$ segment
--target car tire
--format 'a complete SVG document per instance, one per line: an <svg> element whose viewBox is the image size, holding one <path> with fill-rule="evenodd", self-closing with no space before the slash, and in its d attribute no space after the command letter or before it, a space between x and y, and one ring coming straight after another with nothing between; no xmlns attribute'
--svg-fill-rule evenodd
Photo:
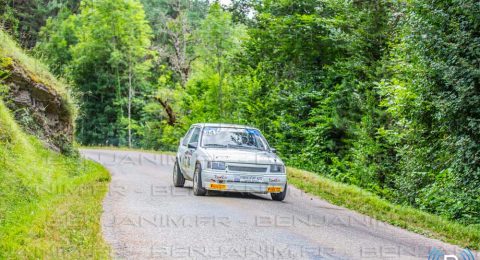
<svg viewBox="0 0 480 260"><path fill-rule="evenodd" d="M195 196L202 196L206 195L207 191L206 189L202 187L201 174L201 166L200 164L196 164L195 169L193 180L193 192Z"/></svg>
<svg viewBox="0 0 480 260"><path fill-rule="evenodd" d="M175 187L184 187L185 181L185 179L182 173L178 164L178 160L176 160L174 165L173 172L173 183Z"/></svg>
<svg viewBox="0 0 480 260"><path fill-rule="evenodd" d="M287 192L287 184L285 184L284 190L282 192L278 193L272 193L270 194L272 199L272 200L277 201L283 201L285 199Z"/></svg>

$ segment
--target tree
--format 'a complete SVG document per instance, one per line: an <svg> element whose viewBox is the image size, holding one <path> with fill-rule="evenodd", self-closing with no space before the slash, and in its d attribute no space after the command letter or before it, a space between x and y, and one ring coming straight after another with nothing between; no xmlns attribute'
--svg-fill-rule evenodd
<svg viewBox="0 0 480 260"><path fill-rule="evenodd" d="M62 0L58 1L36 0L28 0L24 1L14 0L0 0L0 21L1 27L10 32L20 42L23 47L30 48L34 47L38 38L38 34L42 26L44 26L47 19L52 16L56 16L59 11L64 8L69 10L72 12L76 12L80 2L79 0Z"/></svg>
<svg viewBox="0 0 480 260"><path fill-rule="evenodd" d="M128 138L127 143L131 146L132 113L137 113L142 108L135 108L136 112L132 112L132 104L134 96L134 82L144 95L148 95L148 85L143 81L148 69L148 60L144 60L149 52L151 30L147 23L141 4L137 1L102 0L102 1L82 2L81 11L77 18L79 25L76 29L78 43L71 47L72 55L72 62L69 68L70 75L82 95L82 113L79 118L80 131L78 135L80 142L87 144L124 144L124 128L126 124ZM127 121L123 121L124 117L125 102L127 110Z"/></svg>
<svg viewBox="0 0 480 260"><path fill-rule="evenodd" d="M76 30L79 26L78 21L78 17L72 14L70 10L66 8L62 8L57 16L53 18L49 18L46 22L46 25L40 29L38 40L34 49L35 55L46 63L49 67L51 72L58 76L68 77L68 67L72 60L71 47L77 44L78 40Z"/></svg>
<svg viewBox="0 0 480 260"><path fill-rule="evenodd" d="M155 98L161 104L168 119L167 121L169 125L174 126L177 122L176 112L171 103L171 98L177 82L183 90L191 74L191 67L192 63L197 57L194 53L194 46L198 43L197 39L193 36L193 31L198 27L199 21L203 18L209 1L174 0L158 1L143 0L148 8L147 14L150 18L151 24L154 29L154 35L153 48L159 53L159 58L157 62L157 66L154 70L153 74L168 73L163 65L169 65L166 67L174 73L168 77L172 84L165 85L165 82L159 82L159 90Z"/></svg>
<svg viewBox="0 0 480 260"><path fill-rule="evenodd" d="M239 46L239 40L242 35L242 27L236 26L234 24L230 13L223 11L219 3L212 4L206 17L202 22L198 31L199 45L196 52L201 58L204 66L213 68L218 77L217 90L217 104L219 107L219 114L222 118L225 116L223 94L223 88L226 70L225 65L227 61Z"/></svg>
<svg viewBox="0 0 480 260"><path fill-rule="evenodd" d="M428 2L416 0L402 9L401 29L395 42L394 56L388 64L393 77L384 83L381 88L385 97L384 105L396 122L387 128L392 134L391 139L396 145L399 156L399 172L395 187L401 200L429 211L468 223L480 223L480 201L478 195L478 188L480 184L480 130L480 110L478 105L480 96L480 46L479 21L480 6L477 1L436 1Z"/></svg>

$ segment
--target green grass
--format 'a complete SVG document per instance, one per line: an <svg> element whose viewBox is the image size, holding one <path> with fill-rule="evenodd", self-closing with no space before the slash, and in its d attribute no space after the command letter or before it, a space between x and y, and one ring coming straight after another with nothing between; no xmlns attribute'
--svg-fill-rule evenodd
<svg viewBox="0 0 480 260"><path fill-rule="evenodd" d="M26 54L10 36L2 30L0 28L0 58L8 58L12 61L12 65L21 68L26 71L28 77L35 82L43 84L53 92L59 94L66 106L72 118L75 118L76 109L75 105L71 97L69 89L64 81L60 80L51 74L47 66Z"/></svg>
<svg viewBox="0 0 480 260"><path fill-rule="evenodd" d="M446 219L439 216L433 215L411 207L407 207L393 204L377 196L358 187L336 182L332 180L313 173L288 167L288 173L289 183L308 193L318 196L336 205L342 206L394 225L429 237L434 238L463 247L467 247L476 250L480 249L480 229L476 226L466 226Z"/></svg>
<svg viewBox="0 0 480 260"><path fill-rule="evenodd" d="M0 255L0 259L102 259L109 258L110 251L101 234L100 217L102 210L101 202L107 191L110 175L103 167L95 163L76 157L69 157L47 150L35 137L26 135L12 118L10 113L0 100Z"/></svg>

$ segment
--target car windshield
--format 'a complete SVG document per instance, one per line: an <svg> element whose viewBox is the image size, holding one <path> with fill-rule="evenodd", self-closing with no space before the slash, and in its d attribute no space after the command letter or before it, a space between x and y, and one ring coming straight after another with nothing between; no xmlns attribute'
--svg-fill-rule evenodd
<svg viewBox="0 0 480 260"><path fill-rule="evenodd" d="M267 150L268 145L265 139L261 134L259 130L255 129L242 128L224 127L205 127L203 131L202 142L203 147L222 148L247 149Z"/></svg>

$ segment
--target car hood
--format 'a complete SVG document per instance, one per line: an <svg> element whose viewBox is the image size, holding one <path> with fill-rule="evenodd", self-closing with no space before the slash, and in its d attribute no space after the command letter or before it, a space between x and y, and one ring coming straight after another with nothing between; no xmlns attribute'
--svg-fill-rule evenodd
<svg viewBox="0 0 480 260"><path fill-rule="evenodd" d="M204 151L209 160L240 163L257 164L283 164L283 162L276 154L269 152L265 151L251 150L238 149L214 148L205 148Z"/></svg>

